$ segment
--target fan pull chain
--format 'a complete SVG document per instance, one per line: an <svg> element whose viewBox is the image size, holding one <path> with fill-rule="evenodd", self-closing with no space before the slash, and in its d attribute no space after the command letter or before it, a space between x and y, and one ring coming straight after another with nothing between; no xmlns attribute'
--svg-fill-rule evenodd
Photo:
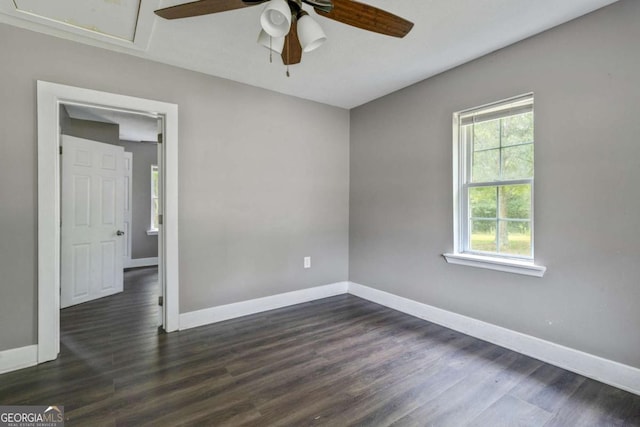
<svg viewBox="0 0 640 427"><path fill-rule="evenodd" d="M286 39L287 45L287 59L286 76L289 77L290 77L289 69L290 55L290 48L289 50L290 45L290 41L291 37L287 37Z"/></svg>

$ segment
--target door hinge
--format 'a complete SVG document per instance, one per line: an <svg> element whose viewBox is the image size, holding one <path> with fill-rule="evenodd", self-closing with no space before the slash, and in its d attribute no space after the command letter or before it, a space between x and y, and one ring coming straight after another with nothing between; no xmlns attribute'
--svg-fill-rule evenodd
<svg viewBox="0 0 640 427"><path fill-rule="evenodd" d="M63 153L63 147L61 146L59 146L59 154L62 155Z"/></svg>
<svg viewBox="0 0 640 427"><path fill-rule="evenodd" d="M163 225L163 216L164 215L160 214L158 216L158 223L159 225Z"/></svg>
<svg viewBox="0 0 640 427"><path fill-rule="evenodd" d="M157 142L160 144L164 143L163 142L163 134L161 133L160 132L157 136Z"/></svg>
<svg viewBox="0 0 640 427"><path fill-rule="evenodd" d="M163 306L163 296L159 296L158 299L158 304L159 306Z"/></svg>

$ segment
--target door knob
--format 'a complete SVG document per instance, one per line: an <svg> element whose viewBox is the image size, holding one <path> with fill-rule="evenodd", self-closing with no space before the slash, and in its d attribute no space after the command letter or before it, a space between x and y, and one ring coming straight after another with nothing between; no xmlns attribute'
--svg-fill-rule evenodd
<svg viewBox="0 0 640 427"><path fill-rule="evenodd" d="M125 232L120 230L119 229L116 233L117 236L121 236L125 234Z"/></svg>

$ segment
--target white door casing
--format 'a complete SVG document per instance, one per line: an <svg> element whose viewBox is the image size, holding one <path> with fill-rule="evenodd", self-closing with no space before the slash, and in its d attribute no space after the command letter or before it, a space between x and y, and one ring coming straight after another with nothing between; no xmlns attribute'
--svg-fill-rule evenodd
<svg viewBox="0 0 640 427"><path fill-rule="evenodd" d="M159 221L158 226L158 276L159 286L158 317L157 324L163 328L167 321L166 316L166 310L164 310L164 295L165 285L162 280L165 276L164 272L160 271L164 265L164 221ZM165 180L163 147L164 137L164 120L160 116L157 121L158 136L157 137L157 153L156 160L158 171L158 213L164 217L163 213L164 199L164 190ZM162 300L162 306L160 303Z"/></svg>
<svg viewBox="0 0 640 427"><path fill-rule="evenodd" d="M114 145L63 135L62 139L61 208L62 227L61 232L61 308L67 307L117 293L123 291L123 263L124 193L124 149Z"/></svg>
<svg viewBox="0 0 640 427"><path fill-rule="evenodd" d="M60 349L59 309L60 305L60 186L59 143L59 104L70 104L90 106L163 118L163 191L164 195L162 241L163 259L159 269L164 296L164 328L166 332L179 330L179 265L178 198L178 105L169 103L42 81L37 81L38 133L38 247L38 300L37 341L38 363L56 359Z"/></svg>
<svg viewBox="0 0 640 427"><path fill-rule="evenodd" d="M132 183L133 153L125 152L124 157L124 226L123 230L125 233L123 241L123 260L124 268L130 267L132 256L131 252L132 248Z"/></svg>

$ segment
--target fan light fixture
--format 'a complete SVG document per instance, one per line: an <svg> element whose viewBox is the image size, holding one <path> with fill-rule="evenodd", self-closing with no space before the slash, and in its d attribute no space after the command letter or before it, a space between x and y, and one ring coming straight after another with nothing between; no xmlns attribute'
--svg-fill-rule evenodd
<svg viewBox="0 0 640 427"><path fill-rule="evenodd" d="M288 66L290 62L289 51L292 37L291 32L296 31L293 38L298 46L298 59L295 63L299 62L300 55L315 50L326 41L327 37L320 25L303 10L301 0L270 0L261 15L260 20L262 29L259 34L257 43L270 50L270 63L272 59L272 52L284 55L283 51L287 48L287 58L284 62L287 66L287 76L289 76Z"/></svg>
<svg viewBox="0 0 640 427"><path fill-rule="evenodd" d="M285 39L284 37L272 37L263 30L261 30L257 41L260 45L270 50L279 54L282 54L283 49L284 45Z"/></svg>
<svg viewBox="0 0 640 427"><path fill-rule="evenodd" d="M265 8L261 15L260 21L263 29L266 33L272 37L285 37L289 32L291 24L292 16L291 10L286 0L271 0Z"/></svg>
<svg viewBox="0 0 640 427"><path fill-rule="evenodd" d="M298 14L297 29L298 36L304 53L313 51L325 42L327 38L324 32L318 23L309 16L307 12L302 11Z"/></svg>

